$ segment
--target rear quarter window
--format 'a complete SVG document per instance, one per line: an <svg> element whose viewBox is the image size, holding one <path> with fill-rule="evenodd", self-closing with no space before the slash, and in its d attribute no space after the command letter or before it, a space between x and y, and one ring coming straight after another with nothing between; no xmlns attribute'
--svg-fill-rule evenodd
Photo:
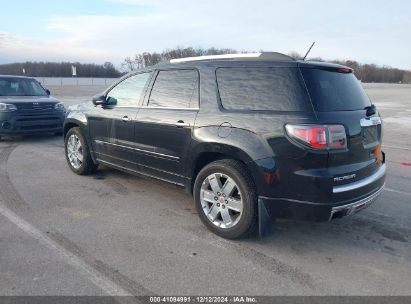
<svg viewBox="0 0 411 304"><path fill-rule="evenodd" d="M353 73L340 73L336 71L332 71L313 68L301 68L302 73L315 110L320 112L333 111L347 111L360 110L371 105L371 103L360 83Z"/></svg>
<svg viewBox="0 0 411 304"><path fill-rule="evenodd" d="M310 102L307 94L298 68L280 67L241 67L237 68L217 68L216 73L219 93L223 108L229 110L271 111L312 111Z"/></svg>

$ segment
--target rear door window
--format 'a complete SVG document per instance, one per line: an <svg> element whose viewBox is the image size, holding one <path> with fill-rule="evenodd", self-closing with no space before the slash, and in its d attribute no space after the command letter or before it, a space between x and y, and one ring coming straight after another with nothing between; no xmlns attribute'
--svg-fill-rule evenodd
<svg viewBox="0 0 411 304"><path fill-rule="evenodd" d="M148 104L149 107L174 108L199 108L199 73L195 70L163 70L158 73L151 92Z"/></svg>
<svg viewBox="0 0 411 304"><path fill-rule="evenodd" d="M280 67L242 67L240 68L217 68L216 73L219 93L223 107L228 110L274 111L313 111L298 68Z"/></svg>
<svg viewBox="0 0 411 304"><path fill-rule="evenodd" d="M320 112L333 111L345 111L360 110L371 105L371 103L360 83L353 73L340 73L336 71L332 71L312 68L301 68L302 73L308 90L315 109Z"/></svg>

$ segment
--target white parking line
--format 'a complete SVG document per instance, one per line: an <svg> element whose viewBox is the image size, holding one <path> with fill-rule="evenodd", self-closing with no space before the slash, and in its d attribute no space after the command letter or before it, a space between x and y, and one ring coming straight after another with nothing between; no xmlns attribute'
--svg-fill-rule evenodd
<svg viewBox="0 0 411 304"><path fill-rule="evenodd" d="M392 192L406 195L411 196L411 193L402 191L389 188L386 187L384 190L390 192Z"/></svg>
<svg viewBox="0 0 411 304"><path fill-rule="evenodd" d="M62 257L71 265L83 272L90 281L110 296L133 296L121 287L95 270L76 255L68 251L29 223L0 203L0 214L2 215L19 228L38 241L55 252Z"/></svg>
<svg viewBox="0 0 411 304"><path fill-rule="evenodd" d="M382 148L389 148L393 149L404 150L411 151L411 148L405 147L393 146L389 145L385 145L383 144Z"/></svg>

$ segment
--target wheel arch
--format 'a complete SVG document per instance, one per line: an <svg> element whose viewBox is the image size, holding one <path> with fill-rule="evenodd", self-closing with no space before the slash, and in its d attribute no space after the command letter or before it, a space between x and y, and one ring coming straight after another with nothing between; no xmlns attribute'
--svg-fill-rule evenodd
<svg viewBox="0 0 411 304"><path fill-rule="evenodd" d="M85 139L89 149L93 162L97 164L98 163L96 160L92 143L88 129L87 119L83 113L76 113L76 116L72 115L71 117L67 117L64 123L63 130L63 137L65 141L66 137L66 136L69 130L75 127L76 127L80 128L81 132ZM80 118L79 120L79 116L80 114Z"/></svg>
<svg viewBox="0 0 411 304"><path fill-rule="evenodd" d="M69 121L64 123L63 132L63 138L65 139L67 134L69 130L75 127L80 127L80 126L77 122L71 121Z"/></svg>
<svg viewBox="0 0 411 304"><path fill-rule="evenodd" d="M246 153L237 147L225 144L217 143L203 143L198 145L192 152L191 165L188 169L187 175L190 177L187 191L192 194L196 177L201 170L203 168L208 164L215 161L223 159L231 159L236 160L244 164L255 182L253 171L253 162L251 157Z"/></svg>

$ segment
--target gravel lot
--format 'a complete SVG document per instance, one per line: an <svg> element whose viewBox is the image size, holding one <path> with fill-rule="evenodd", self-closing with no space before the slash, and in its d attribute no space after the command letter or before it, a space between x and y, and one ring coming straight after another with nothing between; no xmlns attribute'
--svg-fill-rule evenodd
<svg viewBox="0 0 411 304"><path fill-rule="evenodd" d="M411 112L411 86L366 84L365 88L382 113L385 126L383 147L387 155L388 173L386 190L374 205L352 217L321 224L276 220L272 235L262 240L252 239L237 241L224 240L211 233L201 224L190 196L174 186L133 176L102 167L94 176L81 177L72 173L66 165L61 137L45 136L19 137L0 142L0 295L234 295L411 295L411 165ZM50 87L52 94L69 104L78 103L101 91L104 87Z"/></svg>

